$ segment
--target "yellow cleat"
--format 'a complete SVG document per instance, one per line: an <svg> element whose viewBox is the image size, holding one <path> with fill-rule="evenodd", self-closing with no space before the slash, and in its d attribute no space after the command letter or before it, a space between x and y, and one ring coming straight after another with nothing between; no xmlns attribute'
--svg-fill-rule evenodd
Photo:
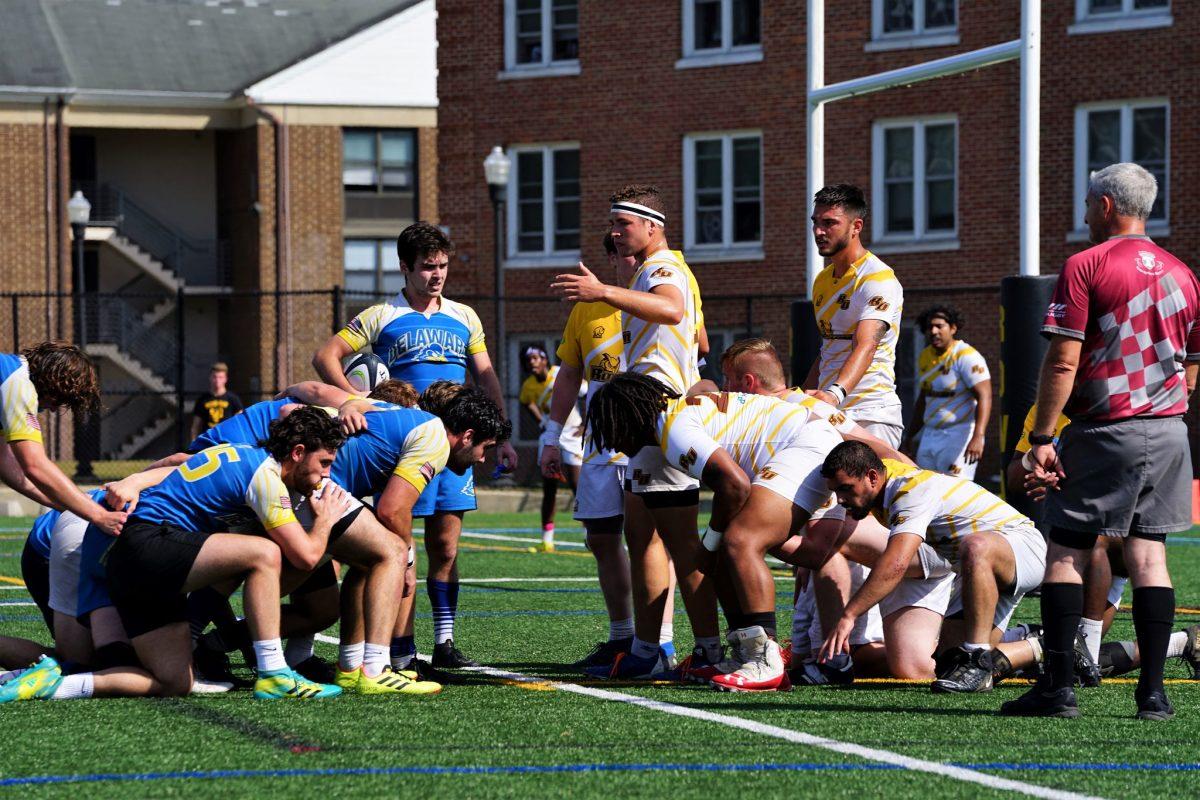
<svg viewBox="0 0 1200 800"><path fill-rule="evenodd" d="M383 694L429 695L438 694L443 690L441 684L430 681L413 680L398 672L393 671L390 667L386 667L378 676L370 677L364 671L360 676L356 687L357 693L366 695Z"/></svg>
<svg viewBox="0 0 1200 800"><path fill-rule="evenodd" d="M361 672L361 668L357 667L349 671L343 671L339 666L337 669L334 684L346 691L356 689L359 683Z"/></svg>
<svg viewBox="0 0 1200 800"><path fill-rule="evenodd" d="M555 552L555 545L553 541L547 542L543 541L534 548L532 550L539 553L551 553Z"/></svg>
<svg viewBox="0 0 1200 800"><path fill-rule="evenodd" d="M0 703L50 698L61 682L63 677L59 664L51 657L42 654L40 659L28 669L0 686Z"/></svg>

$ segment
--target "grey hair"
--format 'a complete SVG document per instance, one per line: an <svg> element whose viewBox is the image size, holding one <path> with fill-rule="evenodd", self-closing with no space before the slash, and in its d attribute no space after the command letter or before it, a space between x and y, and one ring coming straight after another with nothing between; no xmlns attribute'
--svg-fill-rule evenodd
<svg viewBox="0 0 1200 800"><path fill-rule="evenodd" d="M1109 196L1113 201L1117 215L1145 220L1149 217L1158 191L1157 181L1153 174L1138 164L1129 162L1111 164L1090 174L1088 192L1094 197Z"/></svg>

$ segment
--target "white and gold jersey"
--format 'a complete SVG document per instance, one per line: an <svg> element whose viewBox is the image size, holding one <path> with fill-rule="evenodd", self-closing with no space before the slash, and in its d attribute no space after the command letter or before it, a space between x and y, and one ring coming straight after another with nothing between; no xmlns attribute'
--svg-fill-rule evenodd
<svg viewBox="0 0 1200 800"><path fill-rule="evenodd" d="M544 428L544 421L549 418L552 396L560 367L556 365L548 368L545 378L540 380L535 375L529 375L523 383L517 399L522 406L534 405L541 411ZM563 426L562 438L579 440L582 436L583 422L576 403L572 408Z"/></svg>
<svg viewBox="0 0 1200 800"><path fill-rule="evenodd" d="M973 389L978 383L991 379L985 359L974 348L962 341L957 341L940 356L932 346L926 347L920 354L918 364L920 379L920 389L925 399L923 423L927 427L939 429L973 422L977 403Z"/></svg>
<svg viewBox="0 0 1200 800"><path fill-rule="evenodd" d="M697 478L701 477L705 464L717 449L725 449L749 477L753 477L765 467L778 450L788 447L798 438L803 427L815 418L805 408L769 396L733 393L704 393L672 401L659 419L657 433L659 442L669 464Z"/></svg>
<svg viewBox="0 0 1200 800"><path fill-rule="evenodd" d="M561 362L580 370L587 387L585 409L596 391L624 370L624 346L622 336L622 315L619 310L604 302L575 303L564 329L562 340L557 350L557 356ZM585 436L583 463L622 465L627 463L626 455L609 450L596 451L589 436Z"/></svg>
<svg viewBox="0 0 1200 800"><path fill-rule="evenodd" d="M854 419L901 424L900 404L895 385L895 360L903 302L902 288L893 270L868 251L839 278L835 278L833 265L828 266L817 276L813 288L814 313L822 340L819 361L819 387L826 391L834 383L853 348L853 336L859 322L866 320L881 320L889 325L866 372L841 405Z"/></svg>
<svg viewBox="0 0 1200 800"><path fill-rule="evenodd" d="M630 290L649 292L656 286L670 285L679 290L684 300L684 317L678 324L670 325L648 322L627 313L621 315L625 360L629 371L653 376L682 395L700 379L698 363L698 333L702 319L700 295L698 285L681 252L664 249L653 254L642 264L629 285Z"/></svg>
<svg viewBox="0 0 1200 800"><path fill-rule="evenodd" d="M800 388L791 388L783 398L786 402L799 405L809 411L812 415L824 420L841 434L849 434L854 432L857 424L838 408L818 398L808 394Z"/></svg>
<svg viewBox="0 0 1200 800"><path fill-rule="evenodd" d="M1026 532L1034 526L1029 519L995 495L971 481L917 468L889 459L883 459L887 475L881 508L873 512L879 522L889 528L891 535L909 533L919 535L946 559L958 566L958 542L965 536L985 530L1007 536Z"/></svg>

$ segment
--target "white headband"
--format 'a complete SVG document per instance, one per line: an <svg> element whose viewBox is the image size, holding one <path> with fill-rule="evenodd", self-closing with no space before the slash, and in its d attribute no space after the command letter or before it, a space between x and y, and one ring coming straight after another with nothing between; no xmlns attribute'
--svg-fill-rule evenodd
<svg viewBox="0 0 1200 800"><path fill-rule="evenodd" d="M663 213L643 205L626 201L614 202L609 213L627 213L656 223L665 227L666 217Z"/></svg>

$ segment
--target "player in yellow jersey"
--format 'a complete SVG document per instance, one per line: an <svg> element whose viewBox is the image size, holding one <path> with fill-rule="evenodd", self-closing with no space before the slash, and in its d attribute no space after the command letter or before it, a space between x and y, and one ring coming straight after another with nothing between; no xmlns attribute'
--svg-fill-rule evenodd
<svg viewBox="0 0 1200 800"><path fill-rule="evenodd" d="M929 344L919 355L918 366L920 391L902 449L911 452L911 442L921 433L916 460L923 468L973 480L979 460L982 456L986 429L992 405L990 372L982 355L967 343L955 338L962 324L961 312L949 305L935 305L922 312L918 319L918 329L925 333Z"/></svg>
<svg viewBox="0 0 1200 800"><path fill-rule="evenodd" d="M846 183L824 187L814 198L812 228L819 254L830 259L830 264L817 276L812 291L816 321L823 341L820 353L802 387L842 410L874 435L898 447L904 428L895 383L895 360L904 291L892 270L863 246L860 239L868 207L862 189Z"/></svg>
<svg viewBox="0 0 1200 800"><path fill-rule="evenodd" d="M573 492L577 491L580 467L582 463L582 419L577 408L572 406L564 427L555 441L561 444L561 465L558 472L543 478L543 493L541 510L542 540L540 548L541 552L554 552L554 519L558 483L564 479ZM551 401L561 369L549 363L548 354L540 347L535 345L526 348L522 354L522 365L529 374L521 386L518 401L538 422L543 432L549 420ZM544 445L539 442L539 464Z"/></svg>
<svg viewBox="0 0 1200 800"><path fill-rule="evenodd" d="M604 301L621 311L626 370L654 377L681 396L699 381L699 348L702 319L699 288L681 253L670 249L665 235L666 215L663 200L655 187L633 184L610 196L611 235L620 255L637 257L638 269L627 289L605 285L581 264L579 274L560 275L551 287L569 301L584 302ZM627 678L654 676L666 671L669 658L660 652L658 641L669 584L669 551L697 642L690 658L694 664L716 664L722 659L715 591L699 568L702 550L696 536L700 485L693 477L667 462L661 452L647 447L636 456L631 455L628 470L631 493L627 495L625 531L630 550L634 597L636 633L629 656L619 662L613 676Z"/></svg>
<svg viewBox="0 0 1200 800"><path fill-rule="evenodd" d="M862 587L853 595L836 627L828 634L821 656L826 657L846 651L856 618L877 603L883 607L886 641L910 647L919 645L928 653L958 645L938 659L934 692L974 692L992 689L993 651L1023 594L1040 585L1045 569L1046 543L1031 521L1000 499L972 482L879 458L868 446L850 441L833 448L821 471L849 514L860 520L872 514L891 530L887 547ZM936 578L904 578L905 570L926 541L952 566L952 573Z"/></svg>

